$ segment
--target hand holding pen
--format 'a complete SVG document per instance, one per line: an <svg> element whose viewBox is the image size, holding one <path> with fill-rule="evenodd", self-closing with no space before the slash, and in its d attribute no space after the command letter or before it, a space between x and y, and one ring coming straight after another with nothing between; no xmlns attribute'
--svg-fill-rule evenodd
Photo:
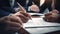
<svg viewBox="0 0 60 34"><path fill-rule="evenodd" d="M23 13L23 15L24 15L30 19L31 19L31 15L27 13L25 8L23 7L17 2L17 3L19 7L19 10L21 10L16 13L14 14L16 15L20 15L18 14Z"/></svg>
<svg viewBox="0 0 60 34"><path fill-rule="evenodd" d="M17 3L19 7L20 11L18 11L18 12L13 15L15 15L19 17L20 20L21 18L22 24L23 26L23 23L26 23L30 18L31 20L31 15L29 15L26 11L24 7L22 7L17 1ZM24 29L21 25L21 27L18 31L19 34L21 33L22 34L24 33L25 34L25 33L28 34L30 34Z"/></svg>

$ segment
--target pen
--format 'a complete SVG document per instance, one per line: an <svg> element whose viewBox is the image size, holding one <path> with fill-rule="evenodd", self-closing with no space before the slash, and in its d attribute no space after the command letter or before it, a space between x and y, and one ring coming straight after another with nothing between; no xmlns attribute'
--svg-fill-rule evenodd
<svg viewBox="0 0 60 34"><path fill-rule="evenodd" d="M36 5L34 4L36 3L32 2L33 5Z"/></svg>
<svg viewBox="0 0 60 34"><path fill-rule="evenodd" d="M24 7L23 7L17 2L18 5L22 11L26 13L26 11Z"/></svg>

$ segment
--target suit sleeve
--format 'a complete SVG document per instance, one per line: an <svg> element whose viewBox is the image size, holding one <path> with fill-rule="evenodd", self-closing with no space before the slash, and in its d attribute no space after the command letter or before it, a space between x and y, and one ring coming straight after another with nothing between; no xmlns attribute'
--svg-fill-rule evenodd
<svg viewBox="0 0 60 34"><path fill-rule="evenodd" d="M6 16L10 14L10 12L6 11L0 9L0 17L2 17Z"/></svg>

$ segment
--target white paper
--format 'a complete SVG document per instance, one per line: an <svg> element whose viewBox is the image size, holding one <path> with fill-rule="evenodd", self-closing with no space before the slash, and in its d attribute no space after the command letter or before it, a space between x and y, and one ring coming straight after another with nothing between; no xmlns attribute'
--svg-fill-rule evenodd
<svg viewBox="0 0 60 34"><path fill-rule="evenodd" d="M30 20L22 26L27 27L32 27L43 26L60 26L60 24L56 23L47 22L42 19L44 18L32 18L32 20Z"/></svg>
<svg viewBox="0 0 60 34"><path fill-rule="evenodd" d="M28 13L31 15L42 15L43 16L45 14L37 13Z"/></svg>

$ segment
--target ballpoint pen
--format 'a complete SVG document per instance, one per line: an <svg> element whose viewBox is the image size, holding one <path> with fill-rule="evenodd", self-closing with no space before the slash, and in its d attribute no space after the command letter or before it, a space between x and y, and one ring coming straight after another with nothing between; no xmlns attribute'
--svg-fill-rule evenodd
<svg viewBox="0 0 60 34"><path fill-rule="evenodd" d="M24 7L23 7L17 2L18 5L22 11L26 13L26 11Z"/></svg>

